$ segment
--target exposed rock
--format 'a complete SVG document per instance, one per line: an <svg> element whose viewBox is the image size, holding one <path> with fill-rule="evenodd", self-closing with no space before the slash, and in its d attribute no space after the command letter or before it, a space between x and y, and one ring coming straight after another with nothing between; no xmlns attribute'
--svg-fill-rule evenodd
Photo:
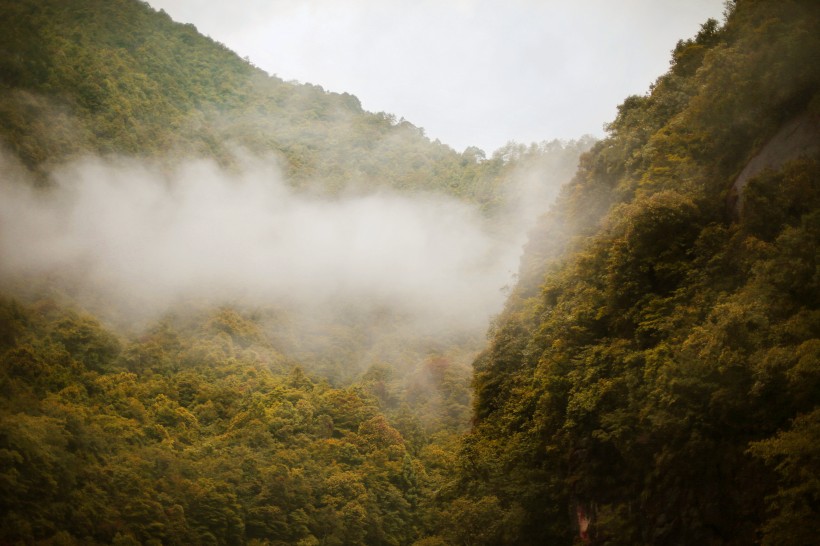
<svg viewBox="0 0 820 546"><path fill-rule="evenodd" d="M738 216L742 214L743 192L747 183L765 169L779 170L786 162L794 159L807 156L820 151L820 117L809 113L805 113L790 121L777 132L746 165L733 184L728 199L728 204L732 213Z"/></svg>

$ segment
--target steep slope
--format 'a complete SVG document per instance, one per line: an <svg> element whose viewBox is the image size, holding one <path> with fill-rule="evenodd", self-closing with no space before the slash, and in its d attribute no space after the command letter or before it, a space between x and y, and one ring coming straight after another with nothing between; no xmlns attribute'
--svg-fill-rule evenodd
<svg viewBox="0 0 820 546"><path fill-rule="evenodd" d="M413 328L418 300L400 310L372 295L385 287L397 292L397 276L436 280L438 271L422 260L401 272L364 259L342 277L325 271L358 255L343 244L319 246L335 257L305 251L300 231L365 247L374 231L394 254L434 247L450 235L466 244L459 213L440 225L435 218L454 211L492 223L496 239L518 230L522 211L543 200L572 172L590 140L506 146L489 157L474 147L459 154L391 115L364 112L355 97L271 78L220 45L136 0L0 1L0 368L0 544L109 544L410 544L434 531L437 492L454 472L456 440L470 422L469 363L483 342L483 326L453 332L450 324ZM267 294L258 288L281 270L295 276L314 304L303 309L291 302L295 290ZM410 232L411 250L394 243L386 226L401 229L408 210L423 210L424 229ZM329 287L323 287L287 258L308 256ZM377 285L377 290L346 293L332 306L321 289L334 296L355 276L355 287ZM533 185L543 197L519 203L511 187ZM225 294L220 283L196 282L216 276L241 290ZM170 277L178 280L171 291L150 292ZM162 316L142 309L156 296ZM469 300L469 289L442 301ZM471 286L457 275L450 286ZM484 316L469 316L470 324L482 324ZM453 235L430 228L450 225Z"/></svg>
<svg viewBox="0 0 820 546"><path fill-rule="evenodd" d="M795 145L745 179L740 217L726 201L731 188L784 126L798 118L815 125L820 111L820 5L810 1L768 2L736 1L723 28L709 20L696 38L678 43L669 72L658 79L647 96L627 98L609 127L610 135L583 158L579 172L530 241L518 284L492 334L489 348L475 363L474 428L462 447L460 480L444 505L449 506L445 535L457 542L479 528L471 544L591 543L596 544L798 544L817 540L818 421L820 397L820 253L820 164L816 146Z"/></svg>
<svg viewBox="0 0 820 546"><path fill-rule="evenodd" d="M733 184L729 196L729 204L733 212L738 215L742 213L743 196L747 183L767 169L778 170L791 160L814 155L820 148L820 118L815 113L807 112L788 122L774 135L746 165Z"/></svg>
<svg viewBox="0 0 820 546"><path fill-rule="evenodd" d="M285 82L258 69L218 43L199 34L194 26L175 23L166 15L137 0L87 0L68 2L53 0L7 0L0 3L4 16L0 22L0 141L29 168L44 176L55 163L90 153L161 156L170 161L191 156L217 158L225 166L237 162L236 148L278 159L291 183L325 193L354 188L388 187L408 191L437 191L493 207L501 197L498 185L505 163L500 157L485 162L483 152L471 148L460 154L440 142L431 142L421 129L390 114L364 112L356 96L328 92L316 85Z"/></svg>
<svg viewBox="0 0 820 546"><path fill-rule="evenodd" d="M332 388L326 380L312 379L270 345L258 321L225 308L192 319L166 318L137 338L126 338L101 326L94 318L44 300L30 307L0 299L0 542L74 545L195 544L411 544L427 527L427 504L449 468L449 454L443 450L467 409L468 369L442 357L428 364L429 373L412 392L390 378L389 369L375 369L354 385ZM410 412L400 404L437 397L450 414L451 422L430 425L420 407ZM436 445L428 441L431 430L440 434Z"/></svg>
<svg viewBox="0 0 820 546"><path fill-rule="evenodd" d="M193 270L206 270L212 261L215 235L224 236L226 261L239 268L250 238L259 246L244 255L262 277L271 277L257 258L264 252L275 270L294 257L286 251L303 246L297 235L312 228L309 217L290 223L307 205L319 219L330 216L314 239L329 240L325 232L349 231L354 238L382 228L357 219L367 212L372 220L383 201L355 202L333 216L334 204L346 197L391 189L402 212L406 194L431 193L465 201L493 220L490 237L503 241L521 235L523 210L540 200L523 200L512 190L528 185L547 195L572 175L579 154L591 145L591 138L567 143L554 141L528 146L511 143L489 156L475 147L459 153L424 136L423 131L389 114L364 112L355 96L326 92L318 86L286 82L264 73L223 46L136 0L78 0L73 2L24 0L0 2L5 17L0 20L0 163L4 169L1 250L5 253L0 275L3 291L45 285L46 291L71 285L71 296L88 291L79 279L143 276L144 286L161 285L158 272L174 269L139 254L140 249L177 256L191 248L166 248L174 226L207 249L201 266L186 265L182 283L195 286ZM231 225L221 226L209 211L198 210L187 217L210 218L188 226L175 206L189 194L186 179L208 191L207 181L217 179L220 190L250 185L239 178L262 165L252 181L279 209L280 221L271 223L269 210L258 213L266 222L250 223L247 208L235 214ZM68 260L57 260L45 233L61 235L71 232L78 218L80 235L62 247L83 247ZM128 192L100 198L87 188L104 180L121 189L135 179L133 187L146 189L140 197ZM139 292L138 287L113 283L106 293L91 296L111 308L117 293ZM105 241L83 239L89 232L117 234ZM135 210L165 210L133 221ZM35 195L22 186L39 185L50 189ZM100 216L112 219L111 224L86 225ZM196 158L220 163L200 170ZM287 332L311 347L304 332ZM116 257L105 253L104 248L126 249ZM246 227L237 240L231 240L239 223ZM44 217L53 229L32 226ZM10 264L22 256L26 266L14 269ZM113 263L126 264L114 275L108 265ZM71 208L79 201L89 205L83 212ZM31 261L33 245L45 250ZM333 348L334 355L362 353ZM224 194L204 200L233 201ZM113 214L114 200L125 208ZM337 284L349 284L356 271ZM356 324L368 322L354 317L347 325ZM437 214L444 216L456 209L448 207ZM340 367L337 355L329 367ZM388 286L394 279L373 283ZM133 200L150 204L141 209ZM163 294L169 300L180 294Z"/></svg>

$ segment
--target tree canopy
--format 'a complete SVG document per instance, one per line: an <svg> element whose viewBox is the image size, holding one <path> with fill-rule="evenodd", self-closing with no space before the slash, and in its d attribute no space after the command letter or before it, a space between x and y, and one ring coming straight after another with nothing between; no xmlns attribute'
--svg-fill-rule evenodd
<svg viewBox="0 0 820 546"><path fill-rule="evenodd" d="M494 520L513 521L503 534L482 538L473 543L714 544L784 544L814 540L819 492L814 476L818 453L816 417L820 394L818 255L820 73L809 59L819 55L820 6L813 2L749 2L732 5L725 25L708 20L695 38L677 43L669 72L660 77L645 96L628 97L608 127L610 135L583 157L578 173L530 241L519 282L475 367L474 427L462 445L459 458L460 480L452 498L455 521L470 525L476 514L465 507L493 501ZM737 196L732 183L751 161L764 164ZM777 133L784 126L813 127L801 141L788 144Z"/></svg>

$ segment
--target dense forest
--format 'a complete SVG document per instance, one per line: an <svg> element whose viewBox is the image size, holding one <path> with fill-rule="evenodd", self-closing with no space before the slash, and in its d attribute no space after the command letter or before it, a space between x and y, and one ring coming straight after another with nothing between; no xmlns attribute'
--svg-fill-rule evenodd
<svg viewBox="0 0 820 546"><path fill-rule="evenodd" d="M514 166L510 158L535 160L543 151L568 146L582 152L591 145L588 138L575 143L509 144L488 158L484 151L472 146L460 153L437 141L429 141L422 129L391 114L365 112L356 96L329 92L317 85L285 82L258 69L223 46L198 33L194 25L174 23L165 12L155 12L147 3L130 0L85 0L71 3L46 0L9 0L1 3L5 16L0 23L0 70L3 95L0 99L0 127L5 145L32 171L44 173L57 162L90 153L150 155L171 161L192 156L214 158L226 166L238 163L237 149L278 158L291 184L324 193L386 185L399 190L442 192L480 204L489 210L497 208L502 197L500 183Z"/></svg>
<svg viewBox="0 0 820 546"><path fill-rule="evenodd" d="M475 362L474 426L460 447L458 486L448 502L463 544L570 544L809 544L817 542L820 493L820 255L820 122L820 3L808 1L738 1L723 26L708 20L695 38L677 43L669 71L657 80L647 95L626 98L605 139L582 159L578 173L530 240L519 283L491 334L490 345Z"/></svg>
<svg viewBox="0 0 820 546"><path fill-rule="evenodd" d="M146 162L162 172L195 158L214 161L223 172L241 172L248 156L273 161L292 190L327 202L352 194L437 195L476 207L492 238L517 245L523 208L548 210L531 231L505 306L488 328L420 327L402 309L359 303L320 313L262 300L251 306L204 297L137 321L60 269L14 270L10 265L26 239L6 206L0 211L0 344L0 544L494 545L499 544L812 544L820 533L820 119L820 5L812 0L728 2L724 22L706 21L696 36L677 43L669 68L644 95L625 98L603 141L511 143L489 155L476 147L457 152L402 118L364 111L356 97L270 76L207 37L136 0L0 0L0 135L5 173L0 189L8 199L23 185L44 196L59 190L61 172L87 157ZM521 185L539 188L522 199Z"/></svg>
<svg viewBox="0 0 820 546"><path fill-rule="evenodd" d="M460 153L425 136L423 130L389 114L365 112L355 97L269 76L211 39L136 0L31 1L4 1L0 32L0 132L4 167L0 275L0 406L1 544L408 544L438 532L436 492L454 477L458 439L470 424L471 361L484 344L486 320L480 318L467 327L418 326L418 318L382 302L345 302L300 309L288 302L250 296L252 306L198 292L182 305L167 304L161 313L134 313L114 291L99 292L81 265L64 261L32 270L11 265L50 236L20 221L14 209L20 185L35 188L26 218L41 214L59 217L58 231L70 231L71 216L99 214L98 210L35 209L51 196L70 201L80 182L70 179L78 169L91 169L96 177L130 178L142 163L159 181L141 175L140 184L180 184L180 173L206 162L208 174L224 178L223 191L245 175L245 163L271 162L294 193L285 203L330 212L333 199L386 191L408 196L438 195L477 207L493 239L503 242L520 238L521 218L536 211L516 189L544 201L572 176L580 154L592 145L592 139L507 145L490 155L473 146ZM134 194L125 195L131 200L116 218L125 231L151 231L152 225L126 224ZM123 291L143 294L133 282L115 287ZM434 211L442 203L428 196L421 203ZM116 203L101 201L101 207L116 210ZM169 255L165 269L179 267ZM172 204L180 194L163 193Z"/></svg>

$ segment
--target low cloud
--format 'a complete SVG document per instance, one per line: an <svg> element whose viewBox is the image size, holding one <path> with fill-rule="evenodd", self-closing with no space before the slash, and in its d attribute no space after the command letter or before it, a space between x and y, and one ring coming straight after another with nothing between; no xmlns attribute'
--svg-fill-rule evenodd
<svg viewBox="0 0 820 546"><path fill-rule="evenodd" d="M186 302L264 306L286 306L293 309L386 308L432 325L445 323L448 328L482 329L503 304L502 287L510 283L520 255L519 247L495 239L481 216L467 204L436 195L408 196L387 192L327 199L296 193L285 184L274 162L247 157L240 170L224 170L211 161L193 160L170 167L146 160L86 158L53 171L48 189L38 190L5 158L0 192L0 278L8 288L22 279L52 278L69 279L76 298L112 309L121 316L153 317Z"/></svg>

